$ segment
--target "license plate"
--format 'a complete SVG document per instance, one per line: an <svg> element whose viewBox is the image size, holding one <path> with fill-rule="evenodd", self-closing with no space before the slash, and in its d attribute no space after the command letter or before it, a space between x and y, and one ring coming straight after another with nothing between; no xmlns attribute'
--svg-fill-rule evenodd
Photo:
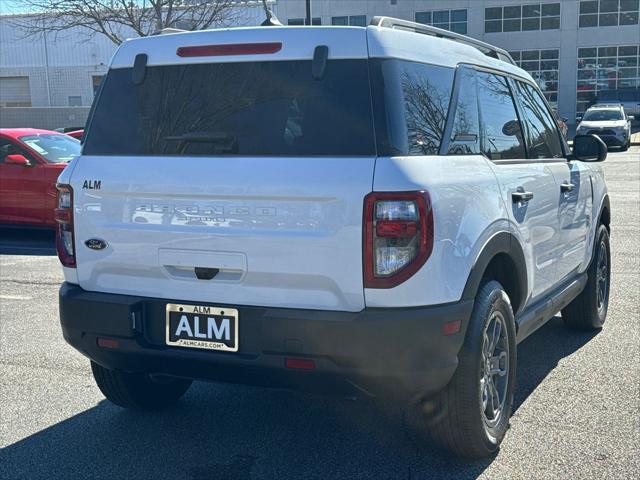
<svg viewBox="0 0 640 480"><path fill-rule="evenodd" d="M172 346L233 352L238 352L238 309L225 308L197 305L167 304L166 311L166 344Z"/></svg>

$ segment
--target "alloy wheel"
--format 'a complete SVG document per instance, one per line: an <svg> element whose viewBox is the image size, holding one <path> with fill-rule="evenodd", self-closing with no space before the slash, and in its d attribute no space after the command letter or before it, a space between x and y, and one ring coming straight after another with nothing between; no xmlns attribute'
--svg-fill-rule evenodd
<svg viewBox="0 0 640 480"><path fill-rule="evenodd" d="M495 310L486 324L483 335L482 359L480 373L480 390L483 419L487 428L492 429L500 422L505 407L509 378L509 347L506 322L502 313Z"/></svg>
<svg viewBox="0 0 640 480"><path fill-rule="evenodd" d="M606 311L608 298L609 282L609 275L607 254L605 242L601 242L599 246L596 275L597 304L598 314L602 319Z"/></svg>

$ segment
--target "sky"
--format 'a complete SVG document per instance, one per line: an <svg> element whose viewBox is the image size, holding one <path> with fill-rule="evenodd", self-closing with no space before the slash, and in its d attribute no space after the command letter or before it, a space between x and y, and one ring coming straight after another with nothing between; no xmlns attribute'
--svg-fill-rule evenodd
<svg viewBox="0 0 640 480"><path fill-rule="evenodd" d="M0 15L12 14L29 13L30 11L29 7L25 1L21 0L0 0Z"/></svg>
<svg viewBox="0 0 640 480"><path fill-rule="evenodd" d="M24 1L18 0L0 0L0 15L12 14L21 13L27 13L30 11L28 5L26 5Z"/></svg>

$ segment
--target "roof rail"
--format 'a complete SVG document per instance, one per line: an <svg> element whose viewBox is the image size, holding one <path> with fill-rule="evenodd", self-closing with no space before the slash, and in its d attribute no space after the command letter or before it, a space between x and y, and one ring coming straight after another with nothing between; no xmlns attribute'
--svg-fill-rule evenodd
<svg viewBox="0 0 640 480"><path fill-rule="evenodd" d="M371 19L370 25L375 26L396 29L406 30L421 34L444 38L471 46L477 49L487 56L494 58L516 65L515 61L506 50L500 48L473 38L446 30L431 26L415 22L390 17L376 16Z"/></svg>

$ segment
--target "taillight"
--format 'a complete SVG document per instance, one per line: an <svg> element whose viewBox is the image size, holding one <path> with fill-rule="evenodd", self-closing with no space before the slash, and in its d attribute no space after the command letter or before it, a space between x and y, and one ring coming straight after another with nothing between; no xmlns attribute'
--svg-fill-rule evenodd
<svg viewBox="0 0 640 480"><path fill-rule="evenodd" d="M389 288L397 286L415 274L426 261L432 252L434 235L434 224L430 198L427 192L373 192L365 197L364 208L364 287L369 288Z"/></svg>
<svg viewBox="0 0 640 480"><path fill-rule="evenodd" d="M74 268L76 267L74 240L73 215L73 189L68 185L57 184L58 193L57 206L54 213L55 219L57 223L56 246L59 259L63 266Z"/></svg>

